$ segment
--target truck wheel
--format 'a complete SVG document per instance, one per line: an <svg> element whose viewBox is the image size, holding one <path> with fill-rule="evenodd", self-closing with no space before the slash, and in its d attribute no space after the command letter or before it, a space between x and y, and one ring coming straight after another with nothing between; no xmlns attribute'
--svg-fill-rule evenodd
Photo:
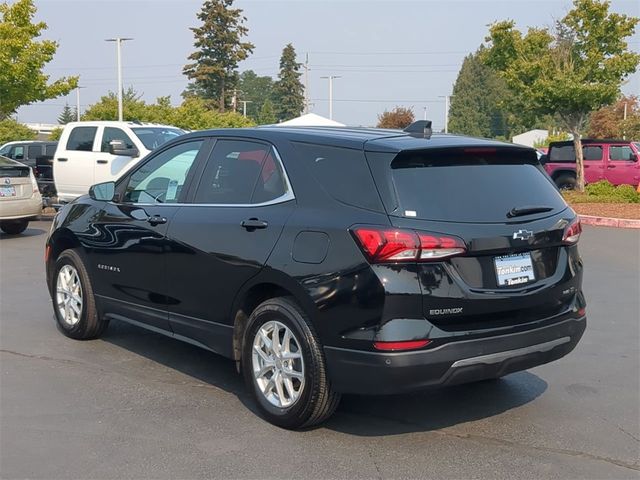
<svg viewBox="0 0 640 480"><path fill-rule="evenodd" d="M573 190L576 185L576 179L575 175L569 174L560 174L555 180L557 187L561 190Z"/></svg>
<svg viewBox="0 0 640 480"><path fill-rule="evenodd" d="M242 368L247 386L262 416L275 425L289 429L295 429L307 427L320 423L330 417L336 409L341 396L333 391L327 376L322 348L307 316L294 300L288 297L280 297L267 300L258 306L252 313L249 319L243 343Z"/></svg>
<svg viewBox="0 0 640 480"><path fill-rule="evenodd" d="M25 231L29 223L29 220L14 220L10 221L7 221L0 223L0 229L7 234L12 235L16 235Z"/></svg>
<svg viewBox="0 0 640 480"><path fill-rule="evenodd" d="M103 320L99 318L95 303L91 282L87 271L81 258L75 250L66 250L56 259L54 280L51 293L56 322L63 334L71 338L81 340L97 338L103 333L108 324L108 320Z"/></svg>

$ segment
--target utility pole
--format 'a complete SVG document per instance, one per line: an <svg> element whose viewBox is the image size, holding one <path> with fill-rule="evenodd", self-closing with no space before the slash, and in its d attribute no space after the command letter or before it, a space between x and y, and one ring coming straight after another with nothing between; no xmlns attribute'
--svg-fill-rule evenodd
<svg viewBox="0 0 640 480"><path fill-rule="evenodd" d="M86 88L78 85L76 88L76 113L77 121L79 122L81 118L80 105L80 88Z"/></svg>
<svg viewBox="0 0 640 480"><path fill-rule="evenodd" d="M233 95L231 101L232 106L234 114L237 110L237 102L238 104L237 95L237 88L234 88Z"/></svg>
<svg viewBox="0 0 640 480"><path fill-rule="evenodd" d="M427 108L425 105L424 110L424 120L427 120Z"/></svg>
<svg viewBox="0 0 640 480"><path fill-rule="evenodd" d="M444 96L439 96L439 98L444 98L445 100L445 115L444 119L445 119L444 129L444 133L448 133L449 112L450 104L450 100L453 95L446 95Z"/></svg>
<svg viewBox="0 0 640 480"><path fill-rule="evenodd" d="M626 121L627 119L627 103L626 100L624 104L623 117L623 121ZM623 130L623 140L626 140L626 131Z"/></svg>
<svg viewBox="0 0 640 480"><path fill-rule="evenodd" d="M323 79L328 79L329 81L329 119L333 120L333 80L336 79L343 78L340 76L331 75L327 76L320 77Z"/></svg>
<svg viewBox="0 0 640 480"><path fill-rule="evenodd" d="M118 101L118 120L123 122L123 90L122 69L121 50L121 46L122 42L127 41L133 40L133 38L127 38L118 37L114 38L107 39L104 41L111 42L116 42L117 58L117 65L118 87L117 93Z"/></svg>
<svg viewBox="0 0 640 480"><path fill-rule="evenodd" d="M304 72L304 92L305 90L304 99L304 114L308 114L310 109L309 88L309 75L308 56L308 52L305 57L305 63L303 64Z"/></svg>
<svg viewBox="0 0 640 480"><path fill-rule="evenodd" d="M247 114L246 113L246 107L248 103L253 103L253 101L250 101L242 100L239 102L243 104L243 115L246 119Z"/></svg>

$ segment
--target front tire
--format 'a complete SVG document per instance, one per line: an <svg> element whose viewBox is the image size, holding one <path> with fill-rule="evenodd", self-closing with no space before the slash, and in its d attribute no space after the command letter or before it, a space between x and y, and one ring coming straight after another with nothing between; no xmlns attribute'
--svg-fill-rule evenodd
<svg viewBox="0 0 640 480"><path fill-rule="evenodd" d="M259 305L252 313L249 319L243 343L242 366L246 384L262 416L271 423L284 428L293 429L308 427L322 422L333 414L339 403L340 395L333 391L327 376L323 352L312 325L307 316L294 300L288 297L281 297L268 300Z"/></svg>
<svg viewBox="0 0 640 480"><path fill-rule="evenodd" d="M108 325L108 321L100 319L97 311L91 282L88 273L80 256L75 250L65 250L56 260L52 290L51 294L56 322L62 333L71 338L81 340L97 338L102 334Z"/></svg>
<svg viewBox="0 0 640 480"><path fill-rule="evenodd" d="M12 235L16 235L20 234L25 231L28 226L29 222L28 220L15 220L11 221L7 221L0 223L0 229L7 234Z"/></svg>

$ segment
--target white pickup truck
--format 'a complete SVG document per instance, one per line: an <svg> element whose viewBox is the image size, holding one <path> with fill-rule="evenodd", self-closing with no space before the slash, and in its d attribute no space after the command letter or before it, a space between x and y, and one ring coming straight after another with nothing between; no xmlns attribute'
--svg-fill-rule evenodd
<svg viewBox="0 0 640 480"><path fill-rule="evenodd" d="M59 201L63 203L68 202L77 197L88 193L90 185L117 179L150 152L165 143L185 133L183 130L171 126L133 122L103 121L70 122L65 126L56 150L53 163L53 174Z"/></svg>

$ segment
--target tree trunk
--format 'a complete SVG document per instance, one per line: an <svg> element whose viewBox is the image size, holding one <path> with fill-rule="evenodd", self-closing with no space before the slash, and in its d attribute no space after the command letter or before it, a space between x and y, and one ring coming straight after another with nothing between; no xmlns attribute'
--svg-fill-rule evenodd
<svg viewBox="0 0 640 480"><path fill-rule="evenodd" d="M221 89L219 103L219 109L221 113L224 113L225 109L225 83L223 78L221 81Z"/></svg>
<svg viewBox="0 0 640 480"><path fill-rule="evenodd" d="M572 129L571 134L572 132L576 159L576 190L580 192L584 192L585 185L584 172L584 165L583 152L581 140L581 135L579 129Z"/></svg>

